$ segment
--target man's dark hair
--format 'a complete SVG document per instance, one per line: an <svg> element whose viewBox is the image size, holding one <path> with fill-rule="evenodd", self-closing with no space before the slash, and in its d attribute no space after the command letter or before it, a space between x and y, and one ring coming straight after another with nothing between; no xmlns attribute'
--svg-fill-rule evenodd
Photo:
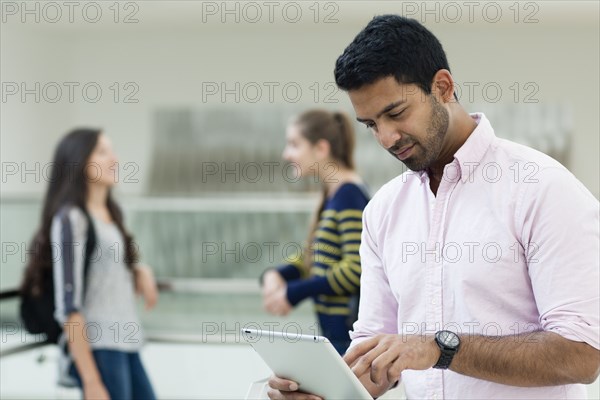
<svg viewBox="0 0 600 400"><path fill-rule="evenodd" d="M337 85L344 91L354 90L383 78L394 76L398 83L411 84L416 84L427 94L431 94L431 81L438 70L445 69L450 70L446 56L441 44L434 35L416 20L396 15L383 15L374 17L337 59L334 73Z"/></svg>

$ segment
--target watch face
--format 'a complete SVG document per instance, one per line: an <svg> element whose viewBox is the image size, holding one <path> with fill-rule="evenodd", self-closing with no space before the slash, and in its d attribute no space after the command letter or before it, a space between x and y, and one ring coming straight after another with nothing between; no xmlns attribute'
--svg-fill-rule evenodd
<svg viewBox="0 0 600 400"><path fill-rule="evenodd" d="M455 333L448 331L441 331L438 335L438 339L443 345L447 347L454 348L458 346L460 342L458 337Z"/></svg>

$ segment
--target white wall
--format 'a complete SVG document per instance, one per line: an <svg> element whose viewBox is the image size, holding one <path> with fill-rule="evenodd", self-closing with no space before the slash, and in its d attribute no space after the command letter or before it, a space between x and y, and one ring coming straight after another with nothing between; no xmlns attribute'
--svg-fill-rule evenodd
<svg viewBox="0 0 600 400"><path fill-rule="evenodd" d="M336 17L340 22L313 24L308 2L302 5L306 17L296 24L286 23L277 13L273 24L264 18L255 24L245 22L235 23L232 16L225 16L228 22L221 24L220 17L203 15L201 3L186 2L139 2L138 24L112 24L110 10L104 8L105 18L98 24L90 24L80 19L73 24L23 23L11 16L2 27L2 50L1 73L3 82L42 82L98 82L103 90L102 100L95 104L84 101L79 93L72 104L66 101L66 92L59 103L34 103L31 95L24 104L15 95L2 102L1 129L1 162L26 162L30 168L34 161L48 162L58 138L76 124L103 126L113 139L122 162L136 162L140 167L140 184L123 185L122 192L134 194L144 191L144 174L149 170L153 113L159 106L202 106L221 103L216 96L202 102L202 82L225 82L229 84L255 82L299 83L304 91L298 107L314 105L309 87L313 81L322 85L333 80L332 71L336 57L374 14L402 11L399 2L339 2ZM473 24L464 15L460 23L444 22L443 12L439 23L433 22L434 16L418 16L441 40L447 52L453 73L458 82L498 83L504 91L501 101L512 101L511 84L534 82L540 90L535 96L541 102L559 101L571 105L574 115L574 129L571 146L571 169L597 197L600 191L598 175L599 165L599 47L598 6L597 2L561 3L538 2L537 23L514 23L507 3L503 5L504 17L497 23L486 22L481 13L475 12ZM109 87L112 82L134 82L139 86L138 104L113 103ZM2 195L28 193L39 194L44 188L28 175L24 183L12 175L3 182ZM344 93L338 93L339 106L351 109ZM475 96L475 103L486 102L479 89ZM284 102L281 91L275 90L275 101ZM521 10L520 19L532 10ZM263 102L268 102L265 89Z"/></svg>

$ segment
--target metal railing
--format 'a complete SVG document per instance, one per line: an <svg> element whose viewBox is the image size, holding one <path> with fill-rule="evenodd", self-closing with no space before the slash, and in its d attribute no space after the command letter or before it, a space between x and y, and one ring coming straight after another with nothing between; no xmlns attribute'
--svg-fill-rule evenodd
<svg viewBox="0 0 600 400"><path fill-rule="evenodd" d="M205 294L222 293L241 294L253 294L259 292L258 284L255 280L247 279L240 279L236 280L226 279L173 279L157 279L157 285L160 293L184 293ZM171 333L158 332L146 334L146 340L150 343L177 343L196 344L207 343L206 337L196 334L179 334ZM22 353L37 348L52 344L44 340L40 340L32 343L27 343L6 349L0 350L0 358ZM20 298L20 293L19 289L9 289L0 292L0 301Z"/></svg>

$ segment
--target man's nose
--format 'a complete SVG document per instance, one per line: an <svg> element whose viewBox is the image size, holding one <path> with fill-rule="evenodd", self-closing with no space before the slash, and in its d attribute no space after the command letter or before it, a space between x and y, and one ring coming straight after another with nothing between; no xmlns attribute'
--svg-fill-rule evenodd
<svg viewBox="0 0 600 400"><path fill-rule="evenodd" d="M391 124L379 125L377 135L380 143L385 149L389 149L397 143L402 137L394 125Z"/></svg>

